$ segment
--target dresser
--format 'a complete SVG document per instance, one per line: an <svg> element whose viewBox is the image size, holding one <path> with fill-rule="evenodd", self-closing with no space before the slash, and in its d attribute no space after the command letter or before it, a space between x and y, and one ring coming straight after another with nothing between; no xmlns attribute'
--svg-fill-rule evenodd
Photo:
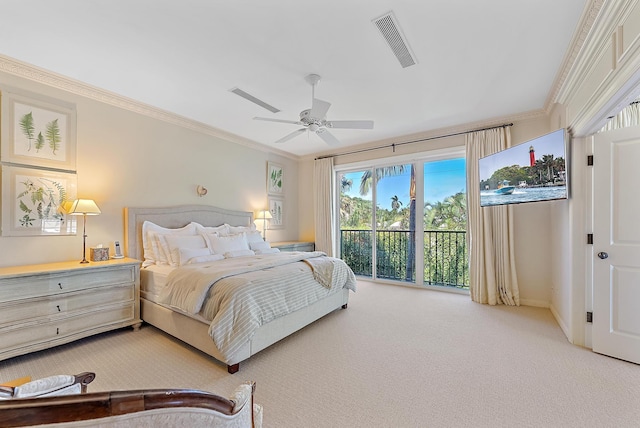
<svg viewBox="0 0 640 428"><path fill-rule="evenodd" d="M291 251L314 251L314 246L315 248L314 242L290 241L284 241L280 242L272 242L270 247L280 249L280 251L290 252Z"/></svg>
<svg viewBox="0 0 640 428"><path fill-rule="evenodd" d="M66 343L102 332L132 325L136 330L140 325L139 283L140 261L124 258L86 264L81 264L77 261L0 268L0 360Z"/></svg>

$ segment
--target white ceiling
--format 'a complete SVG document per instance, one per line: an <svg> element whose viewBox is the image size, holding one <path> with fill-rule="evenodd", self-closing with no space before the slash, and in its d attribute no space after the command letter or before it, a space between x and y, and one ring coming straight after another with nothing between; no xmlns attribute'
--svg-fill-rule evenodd
<svg viewBox="0 0 640 428"><path fill-rule="evenodd" d="M29 0L2 0L0 7L0 53L16 59L272 147L274 141L297 129L295 125L251 120L255 116L292 120L311 105L311 87L303 78L311 72L323 76L316 90L316 97L332 103L327 120L375 120L374 130L331 130L344 147L530 112L545 108L587 0L326 0L319 2L284 0ZM403 69L372 21L392 10L417 60L418 64ZM328 151L328 146L316 135L303 134L276 147L293 155L302 156ZM237 87L282 110L276 115L228 91Z"/></svg>

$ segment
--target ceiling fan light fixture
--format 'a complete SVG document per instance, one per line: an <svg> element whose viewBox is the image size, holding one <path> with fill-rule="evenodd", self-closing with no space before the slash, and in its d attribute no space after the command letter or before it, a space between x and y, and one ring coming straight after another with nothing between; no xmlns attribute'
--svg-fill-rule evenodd
<svg viewBox="0 0 640 428"><path fill-rule="evenodd" d="M316 132L320 128L318 124L314 123L310 124L308 129L313 132Z"/></svg>

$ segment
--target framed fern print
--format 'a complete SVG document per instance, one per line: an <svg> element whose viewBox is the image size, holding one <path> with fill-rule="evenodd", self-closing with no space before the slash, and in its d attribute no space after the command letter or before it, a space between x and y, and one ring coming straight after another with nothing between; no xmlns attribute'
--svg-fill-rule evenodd
<svg viewBox="0 0 640 428"><path fill-rule="evenodd" d="M0 160L4 163L8 163L51 168L69 171L76 171L76 112L74 106L54 99L12 89L2 90L1 115L1 147Z"/></svg>
<svg viewBox="0 0 640 428"><path fill-rule="evenodd" d="M272 218L269 222L269 229L282 229L285 227L284 222L284 200L279 197L269 197L268 199L269 208Z"/></svg>
<svg viewBox="0 0 640 428"><path fill-rule="evenodd" d="M284 180L284 169L281 165L271 162L267 162L267 190L268 194L280 195L284 194L283 190Z"/></svg>
<svg viewBox="0 0 640 428"><path fill-rule="evenodd" d="M68 216L63 208L66 202L75 200L77 191L77 178L76 173L2 165L2 236L76 235L76 219L72 216Z"/></svg>

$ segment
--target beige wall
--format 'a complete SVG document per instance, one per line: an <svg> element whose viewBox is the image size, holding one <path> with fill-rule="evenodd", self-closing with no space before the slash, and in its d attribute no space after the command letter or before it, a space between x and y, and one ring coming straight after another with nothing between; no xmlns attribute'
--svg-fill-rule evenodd
<svg viewBox="0 0 640 428"><path fill-rule="evenodd" d="M0 85L29 91L73 103L77 109L77 163L78 197L94 199L102 211L100 216L87 218L87 247L101 243L112 247L114 240L124 241L123 209L127 206L168 206L180 204L204 204L254 212L266 206L266 165L268 160L276 161L285 167L285 215L286 229L267 231L267 238L272 241L298 239L298 165L293 160L237 144L175 125L8 74L0 73ZM81 259L82 239L79 233L75 236L17 237L0 237L0 266L6 266ZM200 199L194 190L199 183L208 188L208 194Z"/></svg>

